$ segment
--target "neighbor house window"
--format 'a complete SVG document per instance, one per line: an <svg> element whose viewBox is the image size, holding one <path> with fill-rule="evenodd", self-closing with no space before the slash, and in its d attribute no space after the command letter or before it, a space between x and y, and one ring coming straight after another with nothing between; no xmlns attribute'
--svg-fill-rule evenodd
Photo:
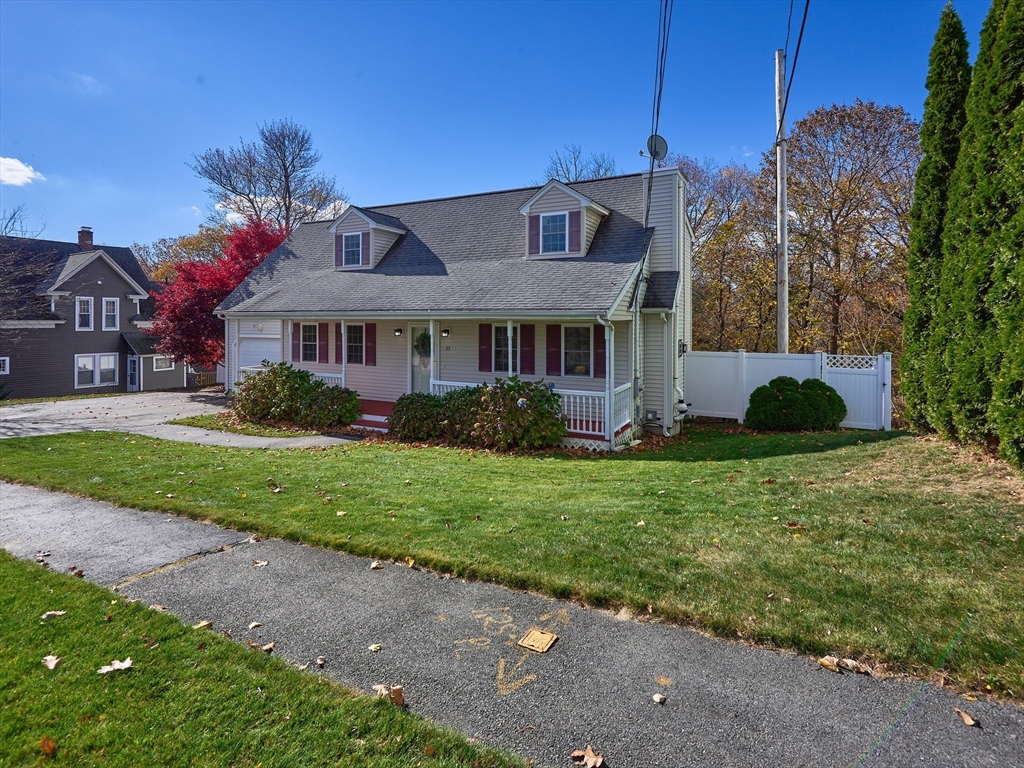
<svg viewBox="0 0 1024 768"><path fill-rule="evenodd" d="M348 364L355 364L360 365L364 364L364 325L346 325L346 360Z"/></svg>
<svg viewBox="0 0 1024 768"><path fill-rule="evenodd" d="M362 239L362 233L355 233L353 234L345 234L343 237L343 266L357 266L361 265Z"/></svg>
<svg viewBox="0 0 1024 768"><path fill-rule="evenodd" d="M304 362L317 362L318 358L318 329L316 324L303 324L301 327L301 360Z"/></svg>
<svg viewBox="0 0 1024 768"><path fill-rule="evenodd" d="M564 366L563 371L565 376L591 376L592 367L591 326L565 326L563 347L564 353Z"/></svg>
<svg viewBox="0 0 1024 768"><path fill-rule="evenodd" d="M119 300L116 298L103 298L103 330L118 330L119 326Z"/></svg>
<svg viewBox="0 0 1024 768"><path fill-rule="evenodd" d="M158 355L153 357L153 371L174 370L174 362L168 355Z"/></svg>
<svg viewBox="0 0 1024 768"><path fill-rule="evenodd" d="M5 375L9 374L10 364L9 357L0 357L0 375Z"/></svg>
<svg viewBox="0 0 1024 768"><path fill-rule="evenodd" d="M560 213L556 214L541 214L541 253L565 253L567 249L567 213Z"/></svg>
<svg viewBox="0 0 1024 768"><path fill-rule="evenodd" d="M506 325L499 325L494 326L493 365L493 371L497 373L509 371L509 342ZM518 373L518 358L519 348L518 337L518 326L512 326L511 373Z"/></svg>
<svg viewBox="0 0 1024 768"><path fill-rule="evenodd" d="M93 330L93 297L76 297L76 330Z"/></svg>
<svg viewBox="0 0 1024 768"><path fill-rule="evenodd" d="M92 355L75 355L76 376L75 383L76 388L110 385L116 384L118 380L118 354L94 354Z"/></svg>

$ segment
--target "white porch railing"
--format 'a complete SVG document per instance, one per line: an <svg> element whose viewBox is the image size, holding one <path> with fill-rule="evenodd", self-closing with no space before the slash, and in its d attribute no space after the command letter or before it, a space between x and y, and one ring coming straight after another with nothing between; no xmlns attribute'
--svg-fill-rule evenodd
<svg viewBox="0 0 1024 768"><path fill-rule="evenodd" d="M345 387L345 377L344 373L335 374L325 373L318 373L314 372L312 375L313 379L321 381L330 386Z"/></svg>
<svg viewBox="0 0 1024 768"><path fill-rule="evenodd" d="M613 422L614 432L618 432L623 427L631 423L632 419L633 402L632 387L631 383L628 382L615 388L613 392Z"/></svg>
<svg viewBox="0 0 1024 768"><path fill-rule="evenodd" d="M478 383L451 382L434 380L431 383L431 394L438 395L443 395L455 390L480 386Z"/></svg>

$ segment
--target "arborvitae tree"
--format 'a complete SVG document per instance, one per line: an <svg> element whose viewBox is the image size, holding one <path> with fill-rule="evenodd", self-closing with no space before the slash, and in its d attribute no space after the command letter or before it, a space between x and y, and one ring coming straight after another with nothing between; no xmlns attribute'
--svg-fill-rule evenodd
<svg viewBox="0 0 1024 768"><path fill-rule="evenodd" d="M992 367L998 366L989 416L991 428L998 435L1002 457L1024 469L1024 0L1011 0L1001 27L994 57L999 74L995 93L1000 113L1004 115L1000 160L996 177L1000 196L998 200L1008 215L992 239L992 286L987 296L988 306L995 320L996 332L990 340L986 358Z"/></svg>
<svg viewBox="0 0 1024 768"><path fill-rule="evenodd" d="M990 152L995 130L991 106L993 52L1008 0L994 0L982 28L980 47L966 104L966 120L956 165L949 188L947 213L943 224L942 245L943 257L938 299L931 329L925 366L926 412L929 424L943 436L961 439L981 438L984 432L985 416L991 395L991 379L985 375L983 346L991 317L984 303L991 271L978 268L976 257L979 246L991 232L991 223L980 208L976 192L992 171Z"/></svg>
<svg viewBox="0 0 1024 768"><path fill-rule="evenodd" d="M901 362L901 390L906 403L904 415L914 428L926 429L924 367L941 274L943 221L947 210L948 187L960 148L960 135L965 122L965 104L971 80L967 38L960 18L950 3L942 11L930 56L927 89L920 139L923 157L915 178L914 202L910 215L911 232L908 259L908 275L909 305L904 318L904 350Z"/></svg>

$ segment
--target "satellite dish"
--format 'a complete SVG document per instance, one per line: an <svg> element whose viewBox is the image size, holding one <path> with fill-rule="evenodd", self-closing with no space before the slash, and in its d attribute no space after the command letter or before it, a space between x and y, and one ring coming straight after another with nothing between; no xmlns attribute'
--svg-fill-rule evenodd
<svg viewBox="0 0 1024 768"><path fill-rule="evenodd" d="M650 136L647 142L647 148L650 155L657 161L664 159L668 153L668 146L666 140L657 134Z"/></svg>

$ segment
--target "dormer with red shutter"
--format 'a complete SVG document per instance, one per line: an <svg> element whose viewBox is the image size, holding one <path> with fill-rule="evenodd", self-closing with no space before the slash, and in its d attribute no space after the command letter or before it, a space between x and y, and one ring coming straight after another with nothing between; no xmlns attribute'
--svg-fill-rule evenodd
<svg viewBox="0 0 1024 768"><path fill-rule="evenodd" d="M611 213L608 209L557 180L552 179L533 195L520 209L526 220L526 256L530 259L541 259L582 257L586 256L601 219Z"/></svg>
<svg viewBox="0 0 1024 768"><path fill-rule="evenodd" d="M363 270L374 269L391 247L407 230L398 219L366 209L349 206L335 222L329 230L334 236L334 266L336 270Z"/></svg>

